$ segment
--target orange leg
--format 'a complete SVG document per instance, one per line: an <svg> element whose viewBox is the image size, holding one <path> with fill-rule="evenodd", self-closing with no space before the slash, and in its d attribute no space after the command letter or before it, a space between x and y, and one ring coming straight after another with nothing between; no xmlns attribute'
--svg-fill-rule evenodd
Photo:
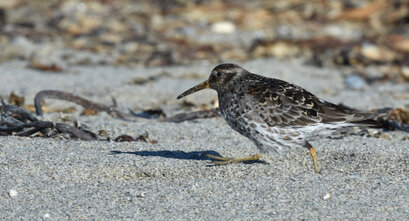
<svg viewBox="0 0 409 221"><path fill-rule="evenodd" d="M316 173L320 173L320 168L319 170L318 163L316 150L311 144L310 145L307 141L306 146L309 150L310 156L312 157L314 168L314 172Z"/></svg>

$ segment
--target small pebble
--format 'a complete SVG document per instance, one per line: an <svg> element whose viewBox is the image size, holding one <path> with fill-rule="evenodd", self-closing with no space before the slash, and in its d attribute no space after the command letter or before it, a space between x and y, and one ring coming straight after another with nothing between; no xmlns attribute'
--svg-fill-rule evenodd
<svg viewBox="0 0 409 221"><path fill-rule="evenodd" d="M226 21L221 21L223 22L219 22L212 24L211 29L212 32L223 34L229 34L234 32L236 28L234 24L232 22Z"/></svg>
<svg viewBox="0 0 409 221"><path fill-rule="evenodd" d="M401 69L402 74L405 79L409 79L409 67L407 66L403 66Z"/></svg>
<svg viewBox="0 0 409 221"><path fill-rule="evenodd" d="M329 194L328 192L323 198L323 200L326 200L330 198L331 196L330 192Z"/></svg>
<svg viewBox="0 0 409 221"><path fill-rule="evenodd" d="M380 136L380 138L388 140L389 140L393 139L388 135L386 133L382 133Z"/></svg>
<svg viewBox="0 0 409 221"><path fill-rule="evenodd" d="M10 191L9 189L9 196L12 197L16 197L18 194L19 193L15 190L11 189Z"/></svg>
<svg viewBox="0 0 409 221"><path fill-rule="evenodd" d="M354 89L361 89L367 86L367 85L364 79L361 77L357 75L353 74L354 75L350 75L345 78L344 83L346 87Z"/></svg>
<svg viewBox="0 0 409 221"><path fill-rule="evenodd" d="M361 53L366 57L373 60L381 60L382 54L382 53L379 47L373 44L370 44L364 43L361 49Z"/></svg>
<svg viewBox="0 0 409 221"><path fill-rule="evenodd" d="M379 134L379 131L375 129L369 128L366 130L368 131L368 135L372 137L373 137Z"/></svg>

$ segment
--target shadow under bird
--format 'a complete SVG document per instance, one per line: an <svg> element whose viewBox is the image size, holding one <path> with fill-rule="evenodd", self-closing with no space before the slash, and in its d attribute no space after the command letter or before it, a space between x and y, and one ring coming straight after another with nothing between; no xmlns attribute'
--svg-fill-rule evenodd
<svg viewBox="0 0 409 221"><path fill-rule="evenodd" d="M281 155L298 146L307 148L312 158L315 173L319 173L316 151L309 141L330 135L338 129L351 126L366 126L377 125L376 121L372 120L374 114L361 112L324 101L303 88L279 79L269 78L254 74L235 64L220 64L213 69L208 79L181 94L176 98L180 99L188 95L203 89L210 88L217 91L219 102L219 107L221 114L231 128L253 141L260 151L257 155L240 158L228 158L211 155L206 155L213 159L217 160L216 164L226 164L261 159L261 153L272 151Z"/></svg>

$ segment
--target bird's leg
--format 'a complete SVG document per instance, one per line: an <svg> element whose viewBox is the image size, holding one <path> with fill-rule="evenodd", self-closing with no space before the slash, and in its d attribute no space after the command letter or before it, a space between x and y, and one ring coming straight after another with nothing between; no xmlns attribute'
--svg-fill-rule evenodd
<svg viewBox="0 0 409 221"><path fill-rule="evenodd" d="M206 154L205 156L215 160L218 160L213 164L220 165L224 165L233 163L237 163L241 162L259 160L261 157L261 153L255 155L239 158L230 158L222 157L210 154Z"/></svg>
<svg viewBox="0 0 409 221"><path fill-rule="evenodd" d="M320 170L318 166L318 162L317 157L316 150L310 143L306 142L306 146L309 150L310 156L312 157L314 168L314 172L316 173L320 173Z"/></svg>

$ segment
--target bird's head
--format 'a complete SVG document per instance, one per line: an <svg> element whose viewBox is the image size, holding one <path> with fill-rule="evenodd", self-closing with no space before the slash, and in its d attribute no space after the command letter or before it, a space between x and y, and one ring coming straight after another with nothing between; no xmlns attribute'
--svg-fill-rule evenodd
<svg viewBox="0 0 409 221"><path fill-rule="evenodd" d="M231 90L236 84L236 81L240 75L247 73L245 69L237 65L233 64L220 64L213 69L208 79L205 81L187 90L177 97L178 100L190 94L194 93L203 89L210 88L215 90L219 93L225 91Z"/></svg>

